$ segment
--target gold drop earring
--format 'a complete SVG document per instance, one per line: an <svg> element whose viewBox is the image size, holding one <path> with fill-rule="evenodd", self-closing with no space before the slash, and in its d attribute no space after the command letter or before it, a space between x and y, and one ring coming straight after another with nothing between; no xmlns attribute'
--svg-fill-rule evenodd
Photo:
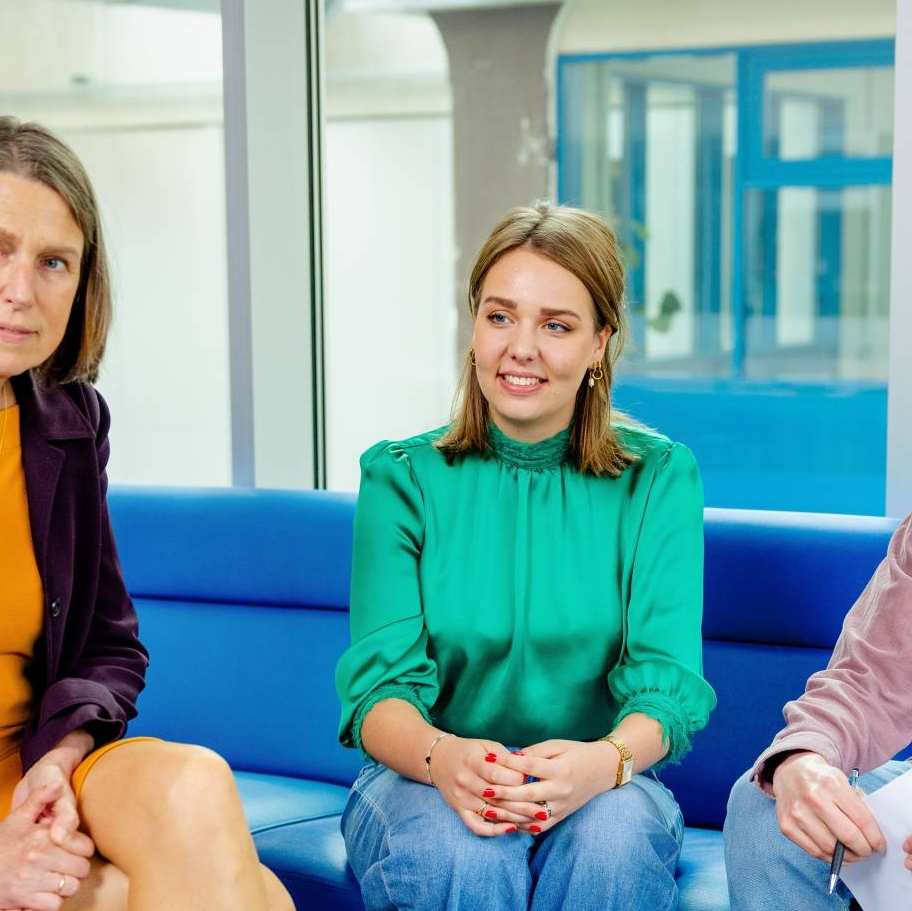
<svg viewBox="0 0 912 911"><path fill-rule="evenodd" d="M474 348L470 347L468 352L471 364L473 367L477 366L477 363L475 355Z"/></svg>
<svg viewBox="0 0 912 911"><path fill-rule="evenodd" d="M602 363L599 361L594 363L590 369L588 384L591 389L597 384L595 383L602 381L604 377L604 372L602 367Z"/></svg>

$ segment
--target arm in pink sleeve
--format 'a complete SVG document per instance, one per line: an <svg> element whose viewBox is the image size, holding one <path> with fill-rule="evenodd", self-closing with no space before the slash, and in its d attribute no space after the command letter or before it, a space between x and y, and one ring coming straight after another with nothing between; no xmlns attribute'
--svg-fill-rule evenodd
<svg viewBox="0 0 912 911"><path fill-rule="evenodd" d="M784 706L786 725L755 764L751 776L768 791L769 772L784 752L808 750L821 754L828 763L845 770L856 766L865 772L882 764L912 740L912 516L908 516L893 535L887 555L846 618L828 667L809 678L804 695Z"/></svg>

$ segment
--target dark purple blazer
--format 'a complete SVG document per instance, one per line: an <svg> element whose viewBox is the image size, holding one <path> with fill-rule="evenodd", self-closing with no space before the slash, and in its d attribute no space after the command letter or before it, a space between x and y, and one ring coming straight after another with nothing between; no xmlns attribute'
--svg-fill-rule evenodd
<svg viewBox="0 0 912 911"><path fill-rule="evenodd" d="M73 383L51 388L39 387L28 372L11 380L20 409L21 444L33 545L44 592L44 622L29 673L34 695L32 715L24 731L20 754L26 770L69 733L83 727L93 735L97 746L124 736L127 721L136 715L135 701L143 686L148 657L137 636L138 627L135 611L125 588L111 530L106 503L109 413L101 396L89 384Z"/></svg>

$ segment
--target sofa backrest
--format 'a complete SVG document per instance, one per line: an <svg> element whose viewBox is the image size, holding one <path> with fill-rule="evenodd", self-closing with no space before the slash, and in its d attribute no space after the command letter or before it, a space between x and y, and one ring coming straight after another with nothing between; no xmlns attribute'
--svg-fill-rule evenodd
<svg viewBox="0 0 912 911"><path fill-rule="evenodd" d="M120 487L110 490L110 507L126 580L139 612L142 638L152 654L148 680L131 731L204 744L220 751L236 768L350 783L362 758L337 743L338 705L334 688L334 665L348 642L348 600L354 496L334 493ZM691 825L721 826L729 787L780 727L782 703L800 694L809 675L825 665L846 613L883 556L895 522L885 519L708 509L706 515L705 672L718 694L719 706L683 763L662 772Z"/></svg>
<svg viewBox="0 0 912 911"><path fill-rule="evenodd" d="M739 510L706 509L705 517L704 673L717 692L718 704L706 729L695 736L693 750L679 766L666 768L661 777L676 795L689 825L721 828L730 786L752 763L783 725L782 706L802 693L808 676L826 666L846 614L885 554L896 521L884 518Z"/></svg>
<svg viewBox="0 0 912 911"><path fill-rule="evenodd" d="M126 582L140 616L140 634L151 655L146 688L139 698L139 716L129 731L207 745L224 755L235 768L349 783L362 762L358 754L337 744L338 705L334 687L334 665L348 642L348 602L354 497L345 494L228 489L119 488L111 488L109 504Z"/></svg>

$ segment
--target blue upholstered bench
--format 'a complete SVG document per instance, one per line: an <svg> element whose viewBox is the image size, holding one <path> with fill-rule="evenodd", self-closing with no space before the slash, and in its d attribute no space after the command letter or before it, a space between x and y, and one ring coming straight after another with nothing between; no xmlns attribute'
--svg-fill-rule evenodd
<svg viewBox="0 0 912 911"><path fill-rule="evenodd" d="M132 732L206 744L232 763L261 858L287 883L299 909L361 909L357 885L347 868L338 818L359 765L359 755L338 745L334 666L348 639L347 606L354 497L330 493L142 488L112 489L110 505L126 578L141 618L141 633L153 659ZM720 831L729 787L780 726L782 703L800 693L808 675L825 664L845 613L884 554L894 522L885 519L716 510L706 510L705 672L718 693L719 706L682 765L668 768L662 776L680 801L688 826L679 873L682 911L728 911Z"/></svg>

